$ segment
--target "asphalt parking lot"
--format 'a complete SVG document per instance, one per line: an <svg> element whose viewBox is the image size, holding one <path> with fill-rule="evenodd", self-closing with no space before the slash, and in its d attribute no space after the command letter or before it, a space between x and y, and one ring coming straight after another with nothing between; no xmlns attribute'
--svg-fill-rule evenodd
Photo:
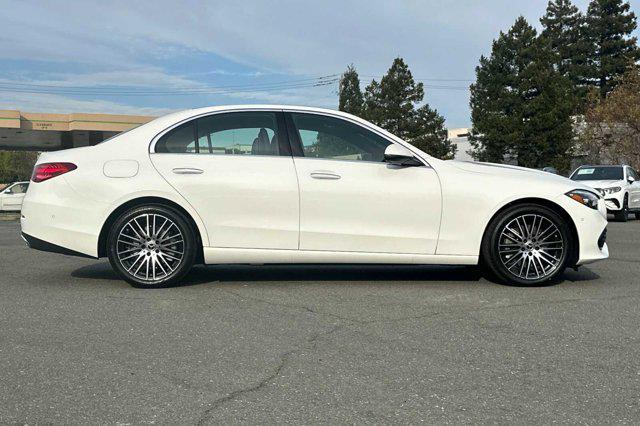
<svg viewBox="0 0 640 426"><path fill-rule="evenodd" d="M437 423L639 423L640 415L640 221L609 224L611 259L566 273L566 282L542 288L514 288L497 285L480 277L474 268L436 267L278 266L197 267L188 277L187 286L158 290L137 290L116 279L107 262L54 255L27 249L19 236L17 221L0 221L0 423L37 424L115 423L120 424L169 423Z"/></svg>

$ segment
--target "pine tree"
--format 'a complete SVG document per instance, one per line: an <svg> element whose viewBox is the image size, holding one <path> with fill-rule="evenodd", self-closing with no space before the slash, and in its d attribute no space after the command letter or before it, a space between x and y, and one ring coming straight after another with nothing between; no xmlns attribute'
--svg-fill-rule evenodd
<svg viewBox="0 0 640 426"><path fill-rule="evenodd" d="M421 102L424 96L423 84L415 82L407 65L401 57L394 60L392 65L379 83L372 81L371 87L367 87L365 94L366 116L371 121L399 137L404 139L409 136L414 109L417 103Z"/></svg>
<svg viewBox="0 0 640 426"><path fill-rule="evenodd" d="M480 64L476 69L477 80L471 87L472 130L470 139L474 148L473 155L479 160L497 162L502 162L507 154L516 157L519 165L535 168L553 165L565 171L568 166L568 156L572 140L571 115L573 104L571 97L571 84L556 68L557 57L546 38L537 38L537 32L523 17L519 17L508 33L500 33L499 38L493 42L491 57L481 57Z"/></svg>
<svg viewBox="0 0 640 426"><path fill-rule="evenodd" d="M583 36L589 43L589 49L584 77L588 84L598 89L600 97L604 99L609 92L616 86L619 77L623 75L629 65L640 59L640 51L637 45L637 38L630 35L636 28L636 16L630 9L629 3L622 0L592 0L589 4Z"/></svg>
<svg viewBox="0 0 640 426"><path fill-rule="evenodd" d="M448 139L448 133L445 124L445 119L435 110L431 109L429 105L426 104L416 110L414 115L413 122L414 129L412 129L413 137L408 140L412 145L425 152L437 158L444 159L450 159L454 158L458 147Z"/></svg>
<svg viewBox="0 0 640 426"><path fill-rule="evenodd" d="M551 49L557 55L556 65L559 72L570 81L574 87L576 99L576 105L578 109L582 108L586 96L585 83L581 77L585 72L586 59L588 50L588 43L582 36L584 17L577 7L569 0L551 0L548 4L545 15L540 19L543 29L541 36L547 39Z"/></svg>
<svg viewBox="0 0 640 426"><path fill-rule="evenodd" d="M362 92L360 88L360 82L358 74L352 63L343 74L339 83L339 110L358 116L361 116L364 104L364 100Z"/></svg>
<svg viewBox="0 0 640 426"><path fill-rule="evenodd" d="M427 104L417 107L423 100L424 96L423 84L415 82L408 66L402 58L396 58L386 74L379 83L374 80L366 87L364 97L364 118L396 135L433 156L445 159L453 158L457 147L448 140L444 117L440 115Z"/></svg>

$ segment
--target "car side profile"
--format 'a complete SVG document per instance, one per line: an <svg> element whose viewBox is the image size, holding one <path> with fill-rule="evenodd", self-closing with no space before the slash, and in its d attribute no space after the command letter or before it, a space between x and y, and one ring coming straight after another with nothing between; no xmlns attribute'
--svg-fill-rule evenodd
<svg viewBox="0 0 640 426"><path fill-rule="evenodd" d="M4 189L0 193L0 211L20 211L24 197L27 191L30 182L16 182L11 184Z"/></svg>
<svg viewBox="0 0 640 426"><path fill-rule="evenodd" d="M570 177L573 180L578 181L595 189L605 198L605 203L608 213L612 213L617 221L626 222L630 213L635 213L636 218L640 220L640 177L635 169L627 165L603 165L593 166L588 165L577 168Z"/></svg>
<svg viewBox="0 0 640 426"><path fill-rule="evenodd" d="M97 145L42 154L35 167L30 187L24 201L21 220L23 237L32 248L98 258L106 256L121 278L138 287L160 287L178 283L195 263L215 264L330 263L483 265L502 282L518 285L535 285L559 278L567 266L572 267L607 258L605 202L591 187L548 173L512 166L438 160L367 121L345 113L323 109L287 106L228 106L189 110L166 115Z"/></svg>

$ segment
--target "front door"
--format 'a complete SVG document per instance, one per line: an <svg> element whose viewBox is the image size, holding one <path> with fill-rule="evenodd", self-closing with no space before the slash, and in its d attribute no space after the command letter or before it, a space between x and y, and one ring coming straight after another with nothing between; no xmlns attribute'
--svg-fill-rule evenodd
<svg viewBox="0 0 640 426"><path fill-rule="evenodd" d="M299 199L297 179L286 135L282 113L265 111L216 114L196 119L181 125L168 132L159 139L151 156L153 164L167 180L197 211L205 223L211 247L228 248L298 249Z"/></svg>
<svg viewBox="0 0 640 426"><path fill-rule="evenodd" d="M384 162L384 150L392 142L378 134L353 122L331 116L309 113L290 113L288 120L294 141L295 163L300 189L300 250L307 250L418 254L435 254L441 214L441 197L439 180L434 170L426 165L421 167L397 167Z"/></svg>

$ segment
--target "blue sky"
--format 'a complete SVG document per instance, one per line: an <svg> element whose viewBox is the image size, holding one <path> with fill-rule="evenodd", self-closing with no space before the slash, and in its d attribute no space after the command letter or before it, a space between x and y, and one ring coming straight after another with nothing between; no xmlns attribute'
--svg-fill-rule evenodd
<svg viewBox="0 0 640 426"><path fill-rule="evenodd" d="M415 76L427 85L425 100L445 116L448 128L469 126L468 90L480 55L490 53L491 42L501 30L507 30L520 14L537 26L547 4L546 0L485 0L325 1L264 0L182 2L159 0L151 2L114 1L100 2L67 0L63 3L0 0L0 29L0 109L17 109L36 112L92 112L138 114L160 114L174 110L211 105L247 103L282 103L337 108L337 83L313 87L314 78L339 74L353 62L365 83L384 74L396 56L404 57ZM584 10L589 1L581 0L574 3ZM635 11L640 0L634 0L630 3Z"/></svg>

